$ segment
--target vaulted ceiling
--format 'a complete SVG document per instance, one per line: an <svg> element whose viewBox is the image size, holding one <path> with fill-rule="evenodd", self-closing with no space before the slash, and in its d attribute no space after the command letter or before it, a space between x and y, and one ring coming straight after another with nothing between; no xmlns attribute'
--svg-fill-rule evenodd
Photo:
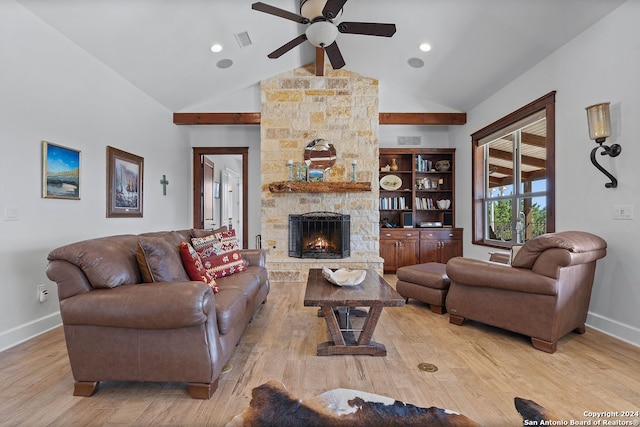
<svg viewBox="0 0 640 427"><path fill-rule="evenodd" d="M305 25L253 10L247 0L15 0L31 12L171 111L194 111L205 105L216 105L220 99L228 99L234 93L256 87L261 80L315 61L315 48L307 41L277 59L267 59L269 53L304 32ZM390 92L424 101L424 105L438 105L441 111L467 111L560 47L621 4L624 0L348 0L344 6L342 20L395 23L398 31L390 38L339 33L337 40L349 70L380 80L381 93ZM298 13L300 0L264 0L267 4ZM237 39L246 33L252 44L242 47ZM421 52L417 46L424 41L432 46L431 52ZM211 53L210 47L215 42L224 46L220 53ZM421 62L425 65L417 69L409 64Z"/></svg>

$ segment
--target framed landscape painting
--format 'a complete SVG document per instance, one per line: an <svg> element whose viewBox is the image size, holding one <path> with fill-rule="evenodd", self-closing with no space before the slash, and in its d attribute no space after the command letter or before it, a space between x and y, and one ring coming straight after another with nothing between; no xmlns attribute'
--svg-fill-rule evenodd
<svg viewBox="0 0 640 427"><path fill-rule="evenodd" d="M69 199L76 200L80 200L80 151L54 144L47 141L42 141L42 148L43 152L42 159L42 198L48 198Z"/></svg>
<svg viewBox="0 0 640 427"><path fill-rule="evenodd" d="M143 211L142 206L143 198L143 158L109 146L107 146L107 217L143 217Z"/></svg>

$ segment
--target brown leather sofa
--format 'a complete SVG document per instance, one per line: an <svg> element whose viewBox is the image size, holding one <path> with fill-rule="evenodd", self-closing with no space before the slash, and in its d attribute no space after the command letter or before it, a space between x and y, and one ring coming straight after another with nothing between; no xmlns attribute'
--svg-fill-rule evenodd
<svg viewBox="0 0 640 427"><path fill-rule="evenodd" d="M179 231L110 236L73 243L51 251L48 258L47 276L57 283L61 314L70 363L75 382L74 396L92 396L101 381L186 382L191 397L207 399L215 392L222 369L231 356L243 332L261 304L265 302L270 287L265 262L265 253L261 250L241 250L242 258L249 262L246 270L216 280L220 291L216 294L207 283L191 281L181 264L180 253L174 251L180 241L187 241L194 235L202 236L202 230L183 230ZM143 275L138 260L142 238L150 256L155 256L154 277L174 277L172 281L143 282Z"/></svg>
<svg viewBox="0 0 640 427"><path fill-rule="evenodd" d="M585 232L573 231L546 234L527 241L515 256L511 265L459 257L451 259L447 265L446 272L450 279L450 286L446 301L446 307L450 315L450 323L461 325L466 318L528 336L536 349L551 353L555 352L558 340L570 332L584 333L596 265L596 261L606 255L606 242L598 236Z"/></svg>

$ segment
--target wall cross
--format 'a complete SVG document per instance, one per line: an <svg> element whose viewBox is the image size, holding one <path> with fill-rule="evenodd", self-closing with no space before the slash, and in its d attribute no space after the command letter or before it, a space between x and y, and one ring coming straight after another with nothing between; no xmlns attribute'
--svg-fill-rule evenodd
<svg viewBox="0 0 640 427"><path fill-rule="evenodd" d="M166 175L163 175L162 181L161 179L160 182L162 184L163 188L163 195L167 196L166 195L166 188L169 183L170 182L166 179Z"/></svg>

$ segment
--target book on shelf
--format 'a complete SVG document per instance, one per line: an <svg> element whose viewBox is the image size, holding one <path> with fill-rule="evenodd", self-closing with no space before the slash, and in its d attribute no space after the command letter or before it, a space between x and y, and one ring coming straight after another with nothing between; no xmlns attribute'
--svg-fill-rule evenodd
<svg viewBox="0 0 640 427"><path fill-rule="evenodd" d="M416 170L419 172L424 172L429 171L431 170L433 166L433 162L431 160L423 158L420 154L417 157L416 166Z"/></svg>
<svg viewBox="0 0 640 427"><path fill-rule="evenodd" d="M415 200L416 209L422 209L424 210L429 209L434 209L435 207L434 202L432 198L422 197L416 197Z"/></svg>
<svg viewBox="0 0 640 427"><path fill-rule="evenodd" d="M397 197L386 197L380 198L380 210L403 210L407 209L406 200L404 196Z"/></svg>

